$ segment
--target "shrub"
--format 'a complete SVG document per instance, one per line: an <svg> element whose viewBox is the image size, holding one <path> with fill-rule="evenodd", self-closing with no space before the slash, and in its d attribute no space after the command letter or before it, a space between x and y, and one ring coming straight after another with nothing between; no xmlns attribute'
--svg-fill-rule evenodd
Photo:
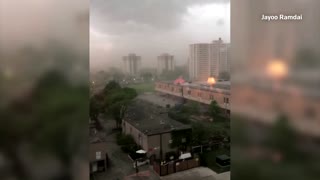
<svg viewBox="0 0 320 180"><path fill-rule="evenodd" d="M121 133L117 134L116 138L117 144L121 146L124 145L128 145L135 144L134 138L130 135L125 135Z"/></svg>
<svg viewBox="0 0 320 180"><path fill-rule="evenodd" d="M188 114L181 113L174 111L169 111L168 116L173 119L180 122L185 124L189 124L190 123L189 116Z"/></svg>

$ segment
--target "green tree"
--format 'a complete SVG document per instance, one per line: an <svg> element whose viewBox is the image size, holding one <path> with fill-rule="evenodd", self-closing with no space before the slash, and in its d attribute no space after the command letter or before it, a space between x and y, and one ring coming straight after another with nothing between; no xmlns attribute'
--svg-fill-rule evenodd
<svg viewBox="0 0 320 180"><path fill-rule="evenodd" d="M115 103L110 106L110 113L114 119L116 123L116 128L120 128L121 126L121 122L125 114L128 103L129 105L129 100L123 100L119 102L117 102Z"/></svg>
<svg viewBox="0 0 320 180"><path fill-rule="evenodd" d="M119 84L115 81L111 81L105 86L104 91L104 104L103 106L106 111L106 113L111 115L114 119L116 123L116 127L119 128L121 127L121 121L126 111L127 106L133 98L134 99L137 95L136 89L124 87L126 88L121 88Z"/></svg>
<svg viewBox="0 0 320 180"><path fill-rule="evenodd" d="M121 89L121 87L117 82L113 80L114 81L109 81L111 82L107 83L103 90L104 95L107 96L109 95L107 94L113 92L111 91L116 91Z"/></svg>
<svg viewBox="0 0 320 180"><path fill-rule="evenodd" d="M209 132L208 128L202 124L200 123L193 123L192 128L192 144L194 145L198 145L203 144L203 143L208 141L210 136L211 132Z"/></svg>
<svg viewBox="0 0 320 180"><path fill-rule="evenodd" d="M90 98L89 111L89 115L91 119L92 120L96 121L98 120L98 116L99 114L104 112L104 98L102 94L96 94Z"/></svg>
<svg viewBox="0 0 320 180"><path fill-rule="evenodd" d="M214 119L212 120L219 120L221 117L221 109L216 101L214 100L213 102L212 100L209 106L209 112L210 116Z"/></svg>

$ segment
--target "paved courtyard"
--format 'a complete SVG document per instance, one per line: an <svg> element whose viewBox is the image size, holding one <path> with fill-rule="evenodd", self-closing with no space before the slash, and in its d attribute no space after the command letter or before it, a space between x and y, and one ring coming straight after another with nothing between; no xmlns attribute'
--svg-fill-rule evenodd
<svg viewBox="0 0 320 180"><path fill-rule="evenodd" d="M116 143L116 132L112 131L115 126L115 121L111 119L105 120L100 118L100 122L101 121L104 128L104 132L99 132L100 138L106 141L108 145L107 154L108 152L110 166L106 172L96 174L95 177L96 180L159 180L160 178L151 170L150 170L149 166L145 166L139 167L139 174L138 178L133 167L133 162L129 159L128 155L124 153Z"/></svg>
<svg viewBox="0 0 320 180"><path fill-rule="evenodd" d="M210 169L206 167L198 167L196 168L195 168L172 174L167 176L161 177L162 180L230 180L230 172L227 172L219 174L216 173Z"/></svg>
<svg viewBox="0 0 320 180"><path fill-rule="evenodd" d="M154 104L157 105L164 107L166 107L167 104L170 104L171 108L172 107L180 102L179 100L174 98L170 96L160 95L155 93L149 92L148 93L140 94L137 98Z"/></svg>

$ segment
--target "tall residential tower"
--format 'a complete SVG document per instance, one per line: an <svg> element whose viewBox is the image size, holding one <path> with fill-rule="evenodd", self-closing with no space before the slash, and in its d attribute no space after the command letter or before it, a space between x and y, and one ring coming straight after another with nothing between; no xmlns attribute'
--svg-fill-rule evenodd
<svg viewBox="0 0 320 180"><path fill-rule="evenodd" d="M212 43L205 43L191 44L189 52L189 75L191 80L202 81L206 81L210 76L219 77L220 72L226 72L230 73L230 69L229 54L230 44L223 42L221 38L218 40L212 41Z"/></svg>
<svg viewBox="0 0 320 180"><path fill-rule="evenodd" d="M131 53L127 55L129 56L124 56L123 59L124 66L123 67L124 72L126 75L135 76L139 76L140 72L141 64L141 57L136 55L137 54Z"/></svg>
<svg viewBox="0 0 320 180"><path fill-rule="evenodd" d="M157 72L159 75L163 73L163 72L170 71L174 71L175 67L175 65L174 56L167 53L165 53L158 56L157 61L158 65L157 68Z"/></svg>

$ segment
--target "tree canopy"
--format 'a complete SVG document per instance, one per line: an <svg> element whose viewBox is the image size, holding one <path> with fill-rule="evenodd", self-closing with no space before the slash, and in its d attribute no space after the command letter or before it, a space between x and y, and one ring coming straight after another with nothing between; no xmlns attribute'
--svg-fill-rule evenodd
<svg viewBox="0 0 320 180"><path fill-rule="evenodd" d="M221 109L216 101L215 100L211 102L209 106L209 113L211 117L215 120L220 118Z"/></svg>
<svg viewBox="0 0 320 180"><path fill-rule="evenodd" d="M107 83L102 92L96 94L91 98L90 103L90 116L92 120L96 120L97 122L98 115L101 113L105 113L112 116L116 122L116 127L119 128L127 106L133 98L134 99L137 95L137 93L135 89L126 87L122 88L116 81L111 81Z"/></svg>

